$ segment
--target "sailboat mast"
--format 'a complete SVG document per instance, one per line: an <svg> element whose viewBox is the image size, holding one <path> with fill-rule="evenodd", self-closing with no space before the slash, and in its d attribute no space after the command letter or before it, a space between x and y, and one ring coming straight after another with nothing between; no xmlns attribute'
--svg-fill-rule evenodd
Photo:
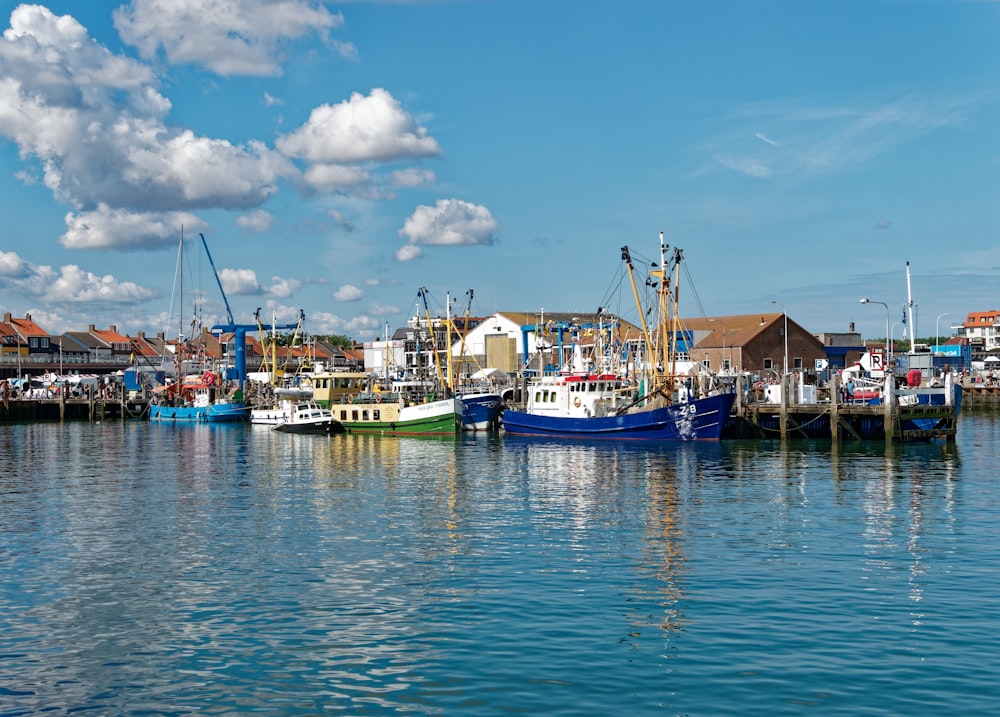
<svg viewBox="0 0 1000 717"><path fill-rule="evenodd" d="M182 224L181 227L178 261L179 301L179 316L178 341L176 355L176 378L178 385L182 378L181 374L182 360L181 356L183 339L184 314L183 309L183 266L184 260L183 256L184 242L184 228Z"/></svg>

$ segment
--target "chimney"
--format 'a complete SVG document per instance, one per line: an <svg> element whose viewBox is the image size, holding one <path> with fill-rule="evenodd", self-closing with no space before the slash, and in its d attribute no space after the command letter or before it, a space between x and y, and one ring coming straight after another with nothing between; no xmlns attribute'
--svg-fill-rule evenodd
<svg viewBox="0 0 1000 717"><path fill-rule="evenodd" d="M855 324L852 320L850 323L849 333L855 333Z"/></svg>
<svg viewBox="0 0 1000 717"><path fill-rule="evenodd" d="M110 325L109 328L110 331L116 333L117 333L116 325Z"/></svg>
<svg viewBox="0 0 1000 717"><path fill-rule="evenodd" d="M89 324L88 326L88 330L89 332L93 332L96 331L96 328L94 324Z"/></svg>
<svg viewBox="0 0 1000 717"><path fill-rule="evenodd" d="M11 323L12 319L12 317L11 313L7 312L8 313L4 313L4 316L3 323Z"/></svg>

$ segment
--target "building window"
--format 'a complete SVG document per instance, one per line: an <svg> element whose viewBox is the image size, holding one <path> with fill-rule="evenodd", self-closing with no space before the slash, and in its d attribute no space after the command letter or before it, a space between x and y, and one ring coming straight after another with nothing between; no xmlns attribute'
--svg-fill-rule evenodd
<svg viewBox="0 0 1000 717"><path fill-rule="evenodd" d="M801 370L803 367L803 362L801 357L794 357L793 360L793 370Z"/></svg>
<svg viewBox="0 0 1000 717"><path fill-rule="evenodd" d="M772 370L773 368L773 363L771 358L767 358L763 359L763 368L766 370Z"/></svg>
<svg viewBox="0 0 1000 717"><path fill-rule="evenodd" d="M39 344L38 343L38 339L34 337L29 337L29 347L32 348L38 348Z"/></svg>

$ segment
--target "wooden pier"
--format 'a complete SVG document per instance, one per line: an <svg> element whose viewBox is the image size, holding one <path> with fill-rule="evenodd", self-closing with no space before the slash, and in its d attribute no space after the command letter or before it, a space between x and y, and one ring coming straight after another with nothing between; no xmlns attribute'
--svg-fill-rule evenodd
<svg viewBox="0 0 1000 717"><path fill-rule="evenodd" d="M88 398L25 398L21 399L11 398L0 402L0 423L9 422L82 420L94 422L106 420L148 419L148 401L144 399L110 398L93 396Z"/></svg>
<svg viewBox="0 0 1000 717"><path fill-rule="evenodd" d="M777 404L738 400L724 437L739 438L825 438L833 440L883 440L887 443L921 441L936 439L955 440L958 412L950 402L945 405L934 405L896 401L890 388L882 392L891 399L874 405L864 401L841 402L836 377L831 384L829 395L816 403L794 404L788 400L794 393L794 375L785 375L782 382L781 402Z"/></svg>

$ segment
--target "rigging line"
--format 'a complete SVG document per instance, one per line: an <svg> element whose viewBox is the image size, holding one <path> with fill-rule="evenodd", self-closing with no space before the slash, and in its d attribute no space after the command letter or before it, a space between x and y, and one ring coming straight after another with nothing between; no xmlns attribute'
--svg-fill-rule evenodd
<svg viewBox="0 0 1000 717"><path fill-rule="evenodd" d="M706 314L699 295L698 294L687 262L683 262L683 268L687 282L687 286L694 300L694 302L697 307L699 314L702 318L706 318Z"/></svg>

